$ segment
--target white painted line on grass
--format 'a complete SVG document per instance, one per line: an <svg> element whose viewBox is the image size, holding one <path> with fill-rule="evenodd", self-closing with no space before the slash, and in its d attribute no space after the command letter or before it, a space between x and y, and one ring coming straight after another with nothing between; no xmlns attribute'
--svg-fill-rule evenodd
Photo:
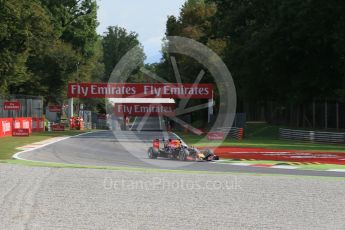
<svg viewBox="0 0 345 230"><path fill-rule="evenodd" d="M281 165L274 165L276 166L272 166L271 168L280 169L296 169L300 168L295 166Z"/></svg>
<svg viewBox="0 0 345 230"><path fill-rule="evenodd" d="M253 164L245 163L231 163L228 165L242 166L250 166ZM227 163L222 163L225 164L229 164Z"/></svg>
<svg viewBox="0 0 345 230"><path fill-rule="evenodd" d="M338 172L345 172L345 169L329 169L325 171Z"/></svg>
<svg viewBox="0 0 345 230"><path fill-rule="evenodd" d="M238 165L243 166L241 165L245 166L249 166L252 164L244 163L238 163L226 161L224 160L225 161L219 160L215 161L208 162L210 163L215 164L230 165Z"/></svg>

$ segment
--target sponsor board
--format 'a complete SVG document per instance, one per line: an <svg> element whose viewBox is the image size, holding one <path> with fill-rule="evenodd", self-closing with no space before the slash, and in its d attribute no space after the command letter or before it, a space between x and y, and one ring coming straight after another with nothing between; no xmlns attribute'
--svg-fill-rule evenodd
<svg viewBox="0 0 345 230"><path fill-rule="evenodd" d="M59 105L52 105L48 106L49 113L50 112L54 112L61 113L62 111L62 107Z"/></svg>
<svg viewBox="0 0 345 230"><path fill-rule="evenodd" d="M6 101L5 103L4 101L3 108L5 110L13 110L15 111L20 110L21 105L20 102L16 101Z"/></svg>
<svg viewBox="0 0 345 230"><path fill-rule="evenodd" d="M65 125L63 124L56 124L52 125L52 131L65 131Z"/></svg>
<svg viewBox="0 0 345 230"><path fill-rule="evenodd" d="M12 136L19 137L28 137L30 134L29 129L13 129Z"/></svg>
<svg viewBox="0 0 345 230"><path fill-rule="evenodd" d="M11 136L12 134L12 125L13 119L11 118L0 118L0 137L7 136Z"/></svg>
<svg viewBox="0 0 345 230"><path fill-rule="evenodd" d="M0 137L7 136L11 136L15 130L19 130L23 129L27 130L30 134L34 131L44 131L44 119L42 118L35 118L27 117L25 118L0 118ZM22 136L26 136L23 134L18 134L18 135ZM26 133L23 131L18 131L24 133Z"/></svg>
<svg viewBox="0 0 345 230"><path fill-rule="evenodd" d="M16 129L20 129L22 125L21 126L21 121L19 120L14 120L13 123L13 128Z"/></svg>
<svg viewBox="0 0 345 230"><path fill-rule="evenodd" d="M32 131L32 127L33 119L30 117L26 117L28 118L15 118L13 119L13 123L12 125L13 129L28 129L30 134Z"/></svg>
<svg viewBox="0 0 345 230"><path fill-rule="evenodd" d="M89 98L161 98L202 99L211 99L213 96L213 84L173 84L169 83L159 84L134 84L130 83L122 84L113 83L109 84L103 83L68 83L68 97Z"/></svg>
<svg viewBox="0 0 345 230"><path fill-rule="evenodd" d="M167 116L175 116L176 112L176 105L174 104L170 104L164 103L160 104L136 103L119 103L114 105L114 111L115 115L120 116L158 116L162 115Z"/></svg>
<svg viewBox="0 0 345 230"><path fill-rule="evenodd" d="M223 140L225 139L225 135L224 132L209 132L207 135L208 140Z"/></svg>
<svg viewBox="0 0 345 230"><path fill-rule="evenodd" d="M32 118L32 131L37 132L43 132L44 130L44 118Z"/></svg>

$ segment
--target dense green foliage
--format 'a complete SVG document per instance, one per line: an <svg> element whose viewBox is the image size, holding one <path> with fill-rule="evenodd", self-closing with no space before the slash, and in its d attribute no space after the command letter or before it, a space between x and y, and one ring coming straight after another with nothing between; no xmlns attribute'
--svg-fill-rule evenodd
<svg viewBox="0 0 345 230"><path fill-rule="evenodd" d="M335 105L335 101L345 103L345 2L341 0L283 0L187 0L181 9L179 17L169 16L166 25L166 35L189 37L206 45L216 52L224 61L233 75L237 91L239 111L248 113L252 111L261 116L255 118L279 123L295 125L315 123L315 111L311 112L313 101L331 101ZM112 71L121 58L132 48L140 45L137 34L116 26L108 28L102 37L96 35L97 20L97 5L95 0L0 0L0 95L13 94L22 94L43 95L47 102L57 102L66 99L67 82L107 82ZM203 66L188 57L176 54L174 59L165 51L170 46L167 40L163 45L163 58L161 62L145 66L151 72L170 81L176 81L172 62L176 62L183 82L190 83L195 81ZM128 81L137 82L153 82L139 70L132 72L132 78ZM212 82L212 77L207 71L200 82ZM100 103L97 99L91 102L95 108ZM142 65L137 67L144 66L145 56L142 51ZM345 128L345 119L338 115ZM325 118L320 118L320 123L324 123Z"/></svg>
<svg viewBox="0 0 345 230"><path fill-rule="evenodd" d="M217 12L213 20L212 35L221 38L227 38L228 44L225 60L229 65L240 87L242 97L251 100L267 100L290 101L296 103L302 103L313 98L336 97L339 86L344 87L340 83L344 80L343 63L345 55L343 48L338 42L344 39L344 16L345 2L334 0L328 1L312 0L308 1L290 0L283 1L273 0L262 1L258 0L220 0L209 0L217 4Z"/></svg>
<svg viewBox="0 0 345 230"><path fill-rule="evenodd" d="M192 38L208 46L221 56L231 72L235 81L239 100L239 111L248 112L248 108L257 110L265 116L261 119L269 120L284 115L284 119L289 116L297 127L302 121L307 120L306 105L310 105L314 101L322 100L345 101L345 95L345 15L345 2L338 0L323 1L319 0L301 1L297 0L188 0L181 9L179 17L170 16L167 21L166 35L181 36ZM200 67L190 60L180 58L178 62L182 68L184 80L193 82ZM165 55L164 61L160 64L160 68L171 75L171 67L169 67L169 56Z"/></svg>
<svg viewBox="0 0 345 230"><path fill-rule="evenodd" d="M145 55L141 46L138 39L138 34L134 32L129 32L124 28L116 26L114 27L108 27L108 29L105 33L102 41L103 47L103 58L105 69L104 81L107 82L113 70L116 65L126 53L135 47L139 47L139 52L140 58L143 66Z"/></svg>
<svg viewBox="0 0 345 230"><path fill-rule="evenodd" d="M23 94L42 95L46 96L47 101L55 101L63 99L66 95L67 83L71 81L90 81L95 74L95 69L99 67L97 52L97 42L98 38L96 33L97 21L97 6L95 0L65 0L61 1L49 0L0 0L0 15L1 19L0 24L0 94L4 95L9 94Z"/></svg>
<svg viewBox="0 0 345 230"><path fill-rule="evenodd" d="M107 82L113 69L124 54L135 46L140 46L137 33L127 32L124 28L116 27L109 27L107 32L102 36L98 36L96 32L97 24L97 5L95 0L0 0L0 95L15 94L44 95L46 102L60 102L66 98L67 82ZM100 100L91 100L92 108L98 105ZM143 62L145 56L142 51Z"/></svg>

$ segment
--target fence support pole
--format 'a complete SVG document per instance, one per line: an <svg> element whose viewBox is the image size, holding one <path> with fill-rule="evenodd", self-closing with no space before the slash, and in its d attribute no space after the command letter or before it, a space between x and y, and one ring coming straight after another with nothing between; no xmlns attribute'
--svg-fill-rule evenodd
<svg viewBox="0 0 345 230"><path fill-rule="evenodd" d="M328 107L327 100L325 100L325 129L329 128L328 127Z"/></svg>
<svg viewBox="0 0 345 230"><path fill-rule="evenodd" d="M315 128L316 122L316 108L315 101L313 101L313 109L312 107L313 113L313 119L312 117L313 121L313 128Z"/></svg>
<svg viewBox="0 0 345 230"><path fill-rule="evenodd" d="M70 98L69 101L69 118L73 117L74 112L73 109L73 98Z"/></svg>
<svg viewBox="0 0 345 230"><path fill-rule="evenodd" d="M211 121L211 115L212 117L214 110L213 112L213 107L214 101L213 103L213 99L214 98L208 100L208 123L212 122Z"/></svg>
<svg viewBox="0 0 345 230"><path fill-rule="evenodd" d="M339 129L339 104L340 103L336 102L336 129Z"/></svg>

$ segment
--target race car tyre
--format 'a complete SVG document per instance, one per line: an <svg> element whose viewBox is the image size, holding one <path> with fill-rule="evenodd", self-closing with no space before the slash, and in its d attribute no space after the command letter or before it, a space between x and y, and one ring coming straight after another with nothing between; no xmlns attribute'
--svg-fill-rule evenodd
<svg viewBox="0 0 345 230"><path fill-rule="evenodd" d="M153 148L154 147L150 147L148 151L148 157L151 159L156 159L158 155L156 154Z"/></svg>
<svg viewBox="0 0 345 230"><path fill-rule="evenodd" d="M187 159L187 155L188 157L189 153L187 149L181 149L181 151L179 153L179 160L184 161L188 160Z"/></svg>
<svg viewBox="0 0 345 230"><path fill-rule="evenodd" d="M207 149L206 149L204 153L205 156L204 160L209 160L210 157L215 155L213 153L211 150Z"/></svg>

